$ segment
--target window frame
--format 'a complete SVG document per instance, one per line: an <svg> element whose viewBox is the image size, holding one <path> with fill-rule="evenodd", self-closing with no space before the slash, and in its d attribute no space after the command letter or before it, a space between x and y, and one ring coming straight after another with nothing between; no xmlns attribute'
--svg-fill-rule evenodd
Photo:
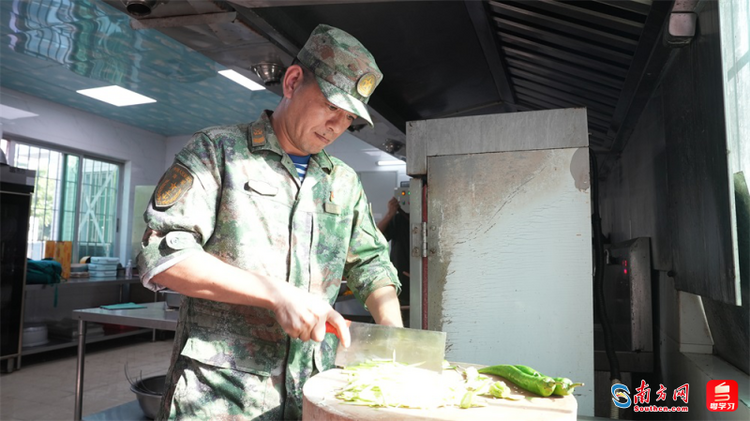
<svg viewBox="0 0 750 421"><path fill-rule="evenodd" d="M113 245L112 256L119 257L121 252L122 232L122 209L124 197L125 161L114 158L69 147L69 146L42 141L6 132L2 134L2 138L8 142L6 153L8 165L16 166L15 157L15 148L20 144L43 149L63 154L63 164L64 166L68 156L74 156L78 158L78 172L79 176L76 182L76 195L75 214L73 232L73 262L78 262L81 257L79 251L80 208L81 202L83 179L82 175L84 159L94 160L117 166L118 170L117 191L116 195ZM57 224L61 227L52 240L59 241L61 237L64 211L61 207L54 215ZM61 182L66 182L65 171L64 169ZM60 205L65 204L62 196Z"/></svg>

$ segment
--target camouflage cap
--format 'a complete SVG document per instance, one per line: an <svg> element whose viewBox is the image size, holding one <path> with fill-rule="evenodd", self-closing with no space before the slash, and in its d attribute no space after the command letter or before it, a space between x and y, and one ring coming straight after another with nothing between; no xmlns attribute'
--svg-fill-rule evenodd
<svg viewBox="0 0 750 421"><path fill-rule="evenodd" d="M321 91L331 103L364 119L372 126L372 120L367 109L366 104L377 86L382 81L383 76L370 52L355 38L346 32L330 26L321 24L314 29L306 43L297 56L300 63L314 73Z"/></svg>

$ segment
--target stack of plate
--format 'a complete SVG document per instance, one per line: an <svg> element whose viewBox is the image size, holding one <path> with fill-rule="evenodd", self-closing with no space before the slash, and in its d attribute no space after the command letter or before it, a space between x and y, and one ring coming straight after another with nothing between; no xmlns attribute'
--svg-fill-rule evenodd
<svg viewBox="0 0 750 421"><path fill-rule="evenodd" d="M22 341L23 347L29 347L43 345L48 343L48 330L46 324L42 323L30 323L24 325L23 332L23 337Z"/></svg>
<svg viewBox="0 0 750 421"><path fill-rule="evenodd" d="M73 263L75 264L71 264L71 271L70 278L82 278L89 277L88 266L87 264Z"/></svg>
<svg viewBox="0 0 750 421"><path fill-rule="evenodd" d="M90 258L90 263L88 266L90 277L94 278L111 277L117 277L117 267L120 260L116 257L104 257L94 256Z"/></svg>

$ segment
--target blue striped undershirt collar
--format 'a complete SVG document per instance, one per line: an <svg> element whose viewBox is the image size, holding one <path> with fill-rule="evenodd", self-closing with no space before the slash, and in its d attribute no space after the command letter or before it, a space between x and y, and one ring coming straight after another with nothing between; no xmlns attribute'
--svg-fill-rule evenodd
<svg viewBox="0 0 750 421"><path fill-rule="evenodd" d="M299 156L288 154L294 165L297 171L300 181L304 180L308 166L309 161L310 159L310 155L303 156Z"/></svg>

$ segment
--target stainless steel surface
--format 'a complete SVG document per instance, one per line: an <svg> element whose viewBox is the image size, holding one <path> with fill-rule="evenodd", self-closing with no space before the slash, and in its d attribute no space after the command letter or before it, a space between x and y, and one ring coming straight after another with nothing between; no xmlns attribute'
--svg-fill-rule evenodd
<svg viewBox="0 0 750 421"><path fill-rule="evenodd" d="M126 7L128 13L136 17L144 17L149 16L152 12L158 5L163 3L167 3L168 0L122 0Z"/></svg>
<svg viewBox="0 0 750 421"><path fill-rule="evenodd" d="M591 222L589 148L578 146L587 144L586 109L558 110L410 122L409 137L423 139L427 173L427 268L427 323L429 328L447 332L446 359L491 365L497 363L497 355L533 366L543 372L564 369L563 376L579 379L587 385L578 390L582 414L593 415L593 347ZM554 315L540 315L538 308L556 308L561 302L577 311L553 311ZM544 351L551 342L567 343L564 349L552 355Z"/></svg>
<svg viewBox="0 0 750 421"><path fill-rule="evenodd" d="M161 375L140 379L131 385L131 390L136 396L140 407L146 417L150 419L154 419L159 411L160 404L166 385L166 375Z"/></svg>
<svg viewBox="0 0 750 421"><path fill-rule="evenodd" d="M410 181L411 203L411 211L409 215L410 221L411 248L410 255L410 313L409 325L413 328L425 327L422 323L423 304L422 306L423 288L422 251L426 251L426 241L424 241L422 215L422 196L423 182L421 178L412 178Z"/></svg>
<svg viewBox="0 0 750 421"><path fill-rule="evenodd" d="M180 16L161 18L154 18L142 20L138 20L134 19L130 21L131 28L136 30L149 29L175 28L180 27L202 25L215 25L229 23L233 22L237 16L236 12L227 12L225 13L219 12L210 14L186 16Z"/></svg>
<svg viewBox="0 0 750 421"><path fill-rule="evenodd" d="M733 227L734 211L732 207L734 192L730 187L728 155L733 155L738 151L727 151L726 122L723 89L725 69L722 69L722 50L718 14L719 2L701 2L705 4L699 14L700 41L683 48L670 65L670 69L681 69L670 73L662 82L663 110L665 121L666 158L669 212L666 222L670 230L673 269L676 289L732 305L741 305L740 275L737 262Z"/></svg>
<svg viewBox="0 0 750 421"><path fill-rule="evenodd" d="M4 183L13 184L24 186L34 186L34 182L36 174L36 171L27 169L13 167L8 165L0 165L0 182Z"/></svg>
<svg viewBox="0 0 750 421"><path fill-rule="evenodd" d="M166 305L170 308L179 308L183 297L183 295L177 292L169 290L163 290L159 291L165 298Z"/></svg>
<svg viewBox="0 0 750 421"><path fill-rule="evenodd" d="M421 363L420 367L441 373L445 353L446 333L416 329L400 328L363 323L351 322L350 328L351 338L351 344L348 349L339 344L336 356L335 365L345 367L353 364L375 359L393 359L397 362L408 364L416 364Z"/></svg>
<svg viewBox="0 0 750 421"><path fill-rule="evenodd" d="M612 339L616 351L629 351L648 352L653 350L652 323L651 264L650 239L646 237L641 237L626 242L604 246L611 259L604 269L605 273L604 284L604 297L608 317L614 333ZM600 331L595 330L595 349L604 349L603 338L599 336ZM651 371L651 366L646 369L637 371Z"/></svg>
<svg viewBox="0 0 750 421"><path fill-rule="evenodd" d="M400 209L409 214L410 210L411 194L410 189L408 183L406 186L402 186L394 188L394 197L398 200Z"/></svg>
<svg viewBox="0 0 750 421"><path fill-rule="evenodd" d="M468 14L476 33L497 91L508 112L517 112L515 93L514 93L508 70L503 60L504 56L501 51L494 26L487 17L485 6L483 2L471 1L465 2Z"/></svg>
<svg viewBox="0 0 750 421"><path fill-rule="evenodd" d="M143 309L121 310L108 310L100 308L96 308L77 310L73 311L73 317L80 320L103 323L108 323L164 330L175 330L176 328L179 312L175 310L171 310L166 307L164 302L158 302L154 303L142 303L147 307Z"/></svg>
<svg viewBox="0 0 750 421"><path fill-rule="evenodd" d="M407 124L407 131L409 153L407 157L407 173L413 176L427 174L427 157L438 156L529 150L539 150L555 148L575 148L588 146L586 110L581 108L484 116L461 117L435 120L412 121Z"/></svg>
<svg viewBox="0 0 750 421"><path fill-rule="evenodd" d="M252 69L258 76L263 82L266 86L279 84L284 68L280 63L274 63L264 62L253 66Z"/></svg>
<svg viewBox="0 0 750 421"><path fill-rule="evenodd" d="M64 282L55 285L35 284L26 285L26 290L40 290L48 288L65 288L63 289L82 287L93 287L105 285L112 285L135 284L140 283L140 279L136 277L127 278L125 277L112 277L110 278L72 278Z"/></svg>
<svg viewBox="0 0 750 421"><path fill-rule="evenodd" d="M86 338L86 321L79 319L78 328L78 340L77 359L76 382L75 395L74 420L81 420L82 411L83 393L84 369L85 342Z"/></svg>
<svg viewBox="0 0 750 421"><path fill-rule="evenodd" d="M165 330L176 330L179 312L167 308L164 302L145 303L146 309L118 310L107 310L99 308L83 309L73 311L73 318L79 320L79 332L76 383L76 390L74 416L75 421L81 420L82 409L85 353L86 323L90 321Z"/></svg>

